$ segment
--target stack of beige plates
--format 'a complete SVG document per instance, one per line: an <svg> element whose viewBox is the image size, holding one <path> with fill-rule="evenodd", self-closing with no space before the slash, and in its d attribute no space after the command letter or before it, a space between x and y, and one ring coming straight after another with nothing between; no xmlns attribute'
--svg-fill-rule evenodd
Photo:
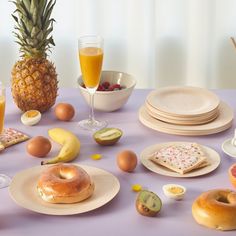
<svg viewBox="0 0 236 236"><path fill-rule="evenodd" d="M223 102L213 93L206 89L194 87L166 87L151 92L147 97L144 105L139 109L139 118L142 123L150 128L166 133L182 135L206 135L220 132L227 129L232 125L233 117L233 111L227 104Z"/></svg>

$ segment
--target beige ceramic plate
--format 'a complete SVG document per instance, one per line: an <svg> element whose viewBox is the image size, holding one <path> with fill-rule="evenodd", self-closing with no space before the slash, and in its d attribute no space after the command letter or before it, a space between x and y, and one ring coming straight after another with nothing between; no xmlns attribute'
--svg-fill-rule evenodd
<svg viewBox="0 0 236 236"><path fill-rule="evenodd" d="M163 116L159 114L158 113L153 111L150 107L145 104L146 108L146 110L150 116L152 116L154 118L168 123L180 125L194 125L205 124L210 122L217 118L219 112L217 111L212 115L209 117L202 119L194 119L189 118L185 120L181 120L177 118L171 117L167 118L166 116Z"/></svg>
<svg viewBox="0 0 236 236"><path fill-rule="evenodd" d="M209 123L200 125L177 125L164 122L154 118L148 114L148 113L145 106L142 106L139 110L139 120L146 126L152 129L162 132L171 134L184 135L196 136L197 135L205 135L217 133L223 131L227 129L232 125L233 117L233 111L226 103L222 102L221 101L219 108L219 115L216 119Z"/></svg>
<svg viewBox="0 0 236 236"><path fill-rule="evenodd" d="M92 196L88 199L79 203L69 204L53 204L45 202L41 198L38 194L36 189L37 181L39 177L41 172L48 167L44 166L37 166L23 171L16 174L13 179L9 188L9 191L12 198L16 203L24 208L28 209L32 211L44 214L53 215L70 215L82 213L90 211L100 207L107 203L115 197L119 191L120 187L119 181L115 176L108 172L104 170L89 166L79 165L81 167L88 173L94 182L95 186L95 190Z"/></svg>
<svg viewBox="0 0 236 236"><path fill-rule="evenodd" d="M192 171L188 173L182 175L166 168L156 164L149 160L150 156L156 151L162 148L175 144L182 144L187 142L169 142L167 143L162 143L150 146L143 150L140 156L141 158L141 163L148 169L153 172L158 173L158 174L167 176L183 178L190 177L194 177L204 175L209 173L216 169L219 166L220 162L220 157L218 153L214 150L210 148L205 146L201 146L207 157L208 162L210 163L208 166L198 169Z"/></svg>
<svg viewBox="0 0 236 236"><path fill-rule="evenodd" d="M185 116L202 115L212 111L212 110L216 109L220 102L219 98L215 94L211 92L206 89L194 87L165 87L151 92L147 97L147 102L155 108L165 113L170 114L177 116Z"/></svg>
<svg viewBox="0 0 236 236"><path fill-rule="evenodd" d="M172 119L185 122L188 121L199 121L206 120L218 114L218 110L219 106L215 109L210 112L203 115L197 116L191 116L185 117L169 115L160 111L156 109L152 106L146 101L145 104L146 108L155 114L157 114L157 115L167 119Z"/></svg>

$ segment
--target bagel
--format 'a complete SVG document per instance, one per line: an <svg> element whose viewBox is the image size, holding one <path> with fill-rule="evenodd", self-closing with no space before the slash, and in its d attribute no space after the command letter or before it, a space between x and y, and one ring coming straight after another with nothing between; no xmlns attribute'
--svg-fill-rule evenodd
<svg viewBox="0 0 236 236"><path fill-rule="evenodd" d="M92 182L90 177L86 171L80 167L70 164L59 164L52 166L43 171L38 181L37 186L37 190L42 199L47 202L54 203L73 203L82 201L88 198L93 194L94 188L94 183Z"/></svg>
<svg viewBox="0 0 236 236"><path fill-rule="evenodd" d="M236 192L228 189L214 189L216 190L211 190L203 193L195 200L192 206L192 214L195 220L200 224L207 227L212 228L223 231L228 230L232 230L236 229Z"/></svg>

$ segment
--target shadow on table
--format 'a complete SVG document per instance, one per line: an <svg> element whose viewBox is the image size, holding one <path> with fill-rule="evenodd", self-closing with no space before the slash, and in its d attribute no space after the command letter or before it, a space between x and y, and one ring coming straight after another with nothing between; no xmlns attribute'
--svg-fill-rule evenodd
<svg viewBox="0 0 236 236"><path fill-rule="evenodd" d="M22 210L20 213L16 214L17 213L8 214L4 214L0 213L0 220L1 218L0 225L0 231L6 229L10 228L12 229L16 228L18 229L27 227L25 225L26 222L30 224L30 222L36 222L42 220L42 216L44 215L36 214L33 212Z"/></svg>

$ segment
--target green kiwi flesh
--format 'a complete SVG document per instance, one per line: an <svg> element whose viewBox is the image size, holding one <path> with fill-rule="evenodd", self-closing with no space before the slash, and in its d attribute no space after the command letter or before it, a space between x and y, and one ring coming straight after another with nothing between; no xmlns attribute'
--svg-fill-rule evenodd
<svg viewBox="0 0 236 236"><path fill-rule="evenodd" d="M138 195L136 201L136 208L139 213L145 216L154 216L160 211L162 206L162 202L160 198L154 193L150 191L146 190L142 190Z"/></svg>
<svg viewBox="0 0 236 236"><path fill-rule="evenodd" d="M94 133L93 137L96 142L101 145L106 146L115 144L120 139L123 134L123 133L120 129L116 128L104 128Z"/></svg>

